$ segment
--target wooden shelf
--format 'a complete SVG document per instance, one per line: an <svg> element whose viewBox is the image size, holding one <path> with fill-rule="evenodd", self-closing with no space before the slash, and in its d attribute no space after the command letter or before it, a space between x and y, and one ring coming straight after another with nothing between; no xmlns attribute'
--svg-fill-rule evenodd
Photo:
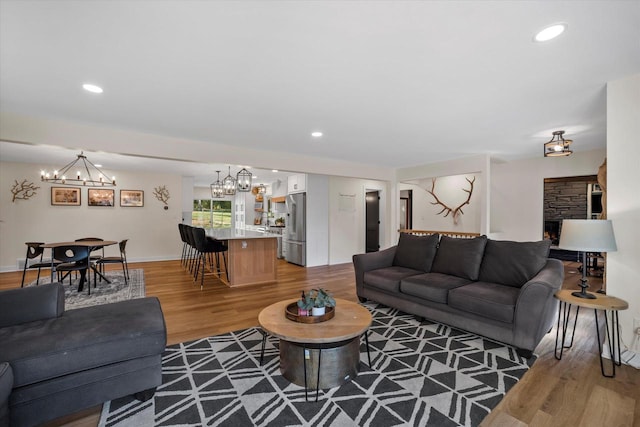
<svg viewBox="0 0 640 427"><path fill-rule="evenodd" d="M274 203L284 203L285 201L285 196L280 196L278 197L272 197L271 200Z"/></svg>

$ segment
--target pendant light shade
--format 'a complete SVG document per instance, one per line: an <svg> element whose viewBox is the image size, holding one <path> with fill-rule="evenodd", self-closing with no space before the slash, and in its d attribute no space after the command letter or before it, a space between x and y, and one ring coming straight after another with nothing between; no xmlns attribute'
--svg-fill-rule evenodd
<svg viewBox="0 0 640 427"><path fill-rule="evenodd" d="M229 167L229 171L228 175L224 178L223 182L223 190L225 195L235 195L236 191L237 181L230 173L230 165Z"/></svg>
<svg viewBox="0 0 640 427"><path fill-rule="evenodd" d="M554 131L552 139L544 144L544 157L554 157L567 156L572 154L572 150L570 150L569 146L574 141L570 140L566 140L562 137L565 131L562 130L558 131Z"/></svg>
<svg viewBox="0 0 640 427"><path fill-rule="evenodd" d="M237 174L237 191L242 192L247 192L251 191L252 179L252 174L247 169L243 168Z"/></svg>
<svg viewBox="0 0 640 427"><path fill-rule="evenodd" d="M52 174L43 170L41 173L41 181L65 185L78 185L103 186L116 186L115 176L110 178L105 174L96 166L81 152L76 159L63 167L60 171L56 170Z"/></svg>
<svg viewBox="0 0 640 427"><path fill-rule="evenodd" d="M211 197L214 198L220 198L224 197L224 190L223 183L220 181L219 176L220 172L221 171L217 170L217 180L213 183L210 185L211 193Z"/></svg>

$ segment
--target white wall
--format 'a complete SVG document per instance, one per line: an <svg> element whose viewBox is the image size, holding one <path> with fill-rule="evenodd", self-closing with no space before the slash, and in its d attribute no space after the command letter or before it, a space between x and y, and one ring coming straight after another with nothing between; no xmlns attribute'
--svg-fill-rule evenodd
<svg viewBox="0 0 640 427"><path fill-rule="evenodd" d="M432 223L427 214L424 219L431 224L440 226L435 230L450 231L470 231L489 234L490 214L489 203L491 191L489 184L492 166L488 155L479 155L471 157L401 169L397 171L397 182L418 184L418 182L427 178L438 178L438 183L451 176L462 175L460 184L454 181L450 183L467 189L469 184L464 181L464 177L476 176L474 195L472 210L476 211L479 218L475 219L471 225L468 218L463 220L464 226L455 227L449 215L445 220L451 220L451 224L435 218ZM415 220L415 213L413 228L418 229ZM463 209L465 213L463 217L467 216L467 210ZM414 200L414 214L416 209ZM439 211L435 210L434 215ZM479 225L475 221L479 221ZM434 229L428 227L426 229ZM399 193L396 198L399 198Z"/></svg>
<svg viewBox="0 0 640 427"><path fill-rule="evenodd" d="M306 266L310 267L314 266L325 265L329 264L329 219L327 214L329 207L329 178L324 175L307 174L306 181L306 244Z"/></svg>
<svg viewBox="0 0 640 427"><path fill-rule="evenodd" d="M432 189L432 178L421 179L419 184L398 184L399 190L409 189L413 190L412 206L413 220L412 228L418 230L456 231L461 232L480 232L481 228L482 209L481 202L483 191L481 186L483 181L480 173L448 176L436 178L435 192L441 202L452 208L456 208L467 200L468 193L462 190L470 190L470 184L467 179L471 180L475 178L473 190L469 204L462 208L463 214L459 214L457 224L454 223L452 213L445 217L446 212L438 213L444 208L440 205L432 205L435 200L427 191Z"/></svg>
<svg viewBox="0 0 640 427"><path fill-rule="evenodd" d="M30 241L50 242L74 240L83 237L99 237L109 240L129 239L127 246L127 254L130 261L177 259L181 252L181 242L177 227L182 215L182 179L176 175L136 173L118 171L114 207L87 207L87 188L81 188L81 206L51 206L50 188L55 185L40 182L39 174L44 165L20 163L0 162L0 271L8 271L17 269L17 260L24 260L26 249L25 242ZM11 201L12 195L9 191L15 180L21 181L27 179L40 187L35 196L28 200ZM119 193L121 189L144 190L144 207L119 207ZM163 209L164 205L153 196L153 189L165 184L170 193L167 210ZM116 251L116 247L108 249Z"/></svg>
<svg viewBox="0 0 640 427"><path fill-rule="evenodd" d="M638 278L638 270L640 266L640 192L638 188L640 149L640 73L629 77L608 83L607 90L607 217L612 220L618 250L607 255L607 293L625 300L629 303L629 309L619 312L623 341L629 346L632 342L634 317L640 322L640 282ZM637 337L635 351L640 353L640 341Z"/></svg>
<svg viewBox="0 0 640 427"><path fill-rule="evenodd" d="M505 163L493 163L491 170L491 199L490 203L491 217L490 237L496 239L522 241L532 241L541 240L543 236L543 191L545 178L591 175L597 174L598 168L603 162L606 154L605 149L579 151L579 140L577 136L574 145L574 153L567 157L539 157L512 161Z"/></svg>
<svg viewBox="0 0 640 427"><path fill-rule="evenodd" d="M381 198L380 202L381 226L382 237L379 244L383 249L392 245L397 241L396 234L397 224L392 225L394 221L391 217L391 199L395 199L397 195L391 195L390 187L387 182L371 180L365 180L333 176L329 180L329 225L330 229L329 250L329 264L351 263L353 254L365 253L365 199L366 191L373 191L378 190Z"/></svg>

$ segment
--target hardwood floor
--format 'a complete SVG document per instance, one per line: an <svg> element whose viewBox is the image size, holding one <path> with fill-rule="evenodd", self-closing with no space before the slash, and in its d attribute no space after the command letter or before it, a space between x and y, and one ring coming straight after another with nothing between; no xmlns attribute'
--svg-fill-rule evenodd
<svg viewBox="0 0 640 427"><path fill-rule="evenodd" d="M565 352L561 361L554 359L555 328L545 337L536 350L538 359L533 366L483 422L481 426L640 426L640 370L624 365L616 370L616 378L610 379L601 376L594 328L593 311L581 310L573 348ZM133 264L129 268L144 268L147 295L160 298L168 329L168 343L172 344L257 325L257 315L265 306L283 299L296 297L301 291L321 286L332 291L336 297L356 301L353 267L349 264L308 268L299 267L282 261L278 263L278 284L230 289L211 275L205 276L205 288L201 291L199 285L193 284L191 277L180 265L179 260ZM99 417L100 407L96 407L54 422L50 426L96 427ZM579 263L566 263L564 288L576 288L580 274L576 271ZM19 287L22 272L0 273L0 289ZM591 277L589 281L593 290L600 288L599 279ZM35 272L29 272L29 279L35 279Z"/></svg>

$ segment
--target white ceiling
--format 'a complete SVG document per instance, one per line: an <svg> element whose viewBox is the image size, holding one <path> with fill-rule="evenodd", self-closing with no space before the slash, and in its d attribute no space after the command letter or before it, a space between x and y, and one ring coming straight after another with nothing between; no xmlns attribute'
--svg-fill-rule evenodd
<svg viewBox="0 0 640 427"><path fill-rule="evenodd" d="M606 82L640 72L640 1L88 1L0 1L0 109L4 111L82 122L149 133L251 148L340 159L392 167L404 167L484 153L505 159L542 155L542 143L549 139L553 130L564 129L576 152L605 146L606 135ZM558 38L545 44L532 42L533 33L554 22L568 22L568 30ZM1 153L5 161L25 146L3 144ZM94 95L80 88L87 81L104 87L104 94ZM326 135L318 141L308 136L315 129ZM211 180L212 165L203 165Z"/></svg>

